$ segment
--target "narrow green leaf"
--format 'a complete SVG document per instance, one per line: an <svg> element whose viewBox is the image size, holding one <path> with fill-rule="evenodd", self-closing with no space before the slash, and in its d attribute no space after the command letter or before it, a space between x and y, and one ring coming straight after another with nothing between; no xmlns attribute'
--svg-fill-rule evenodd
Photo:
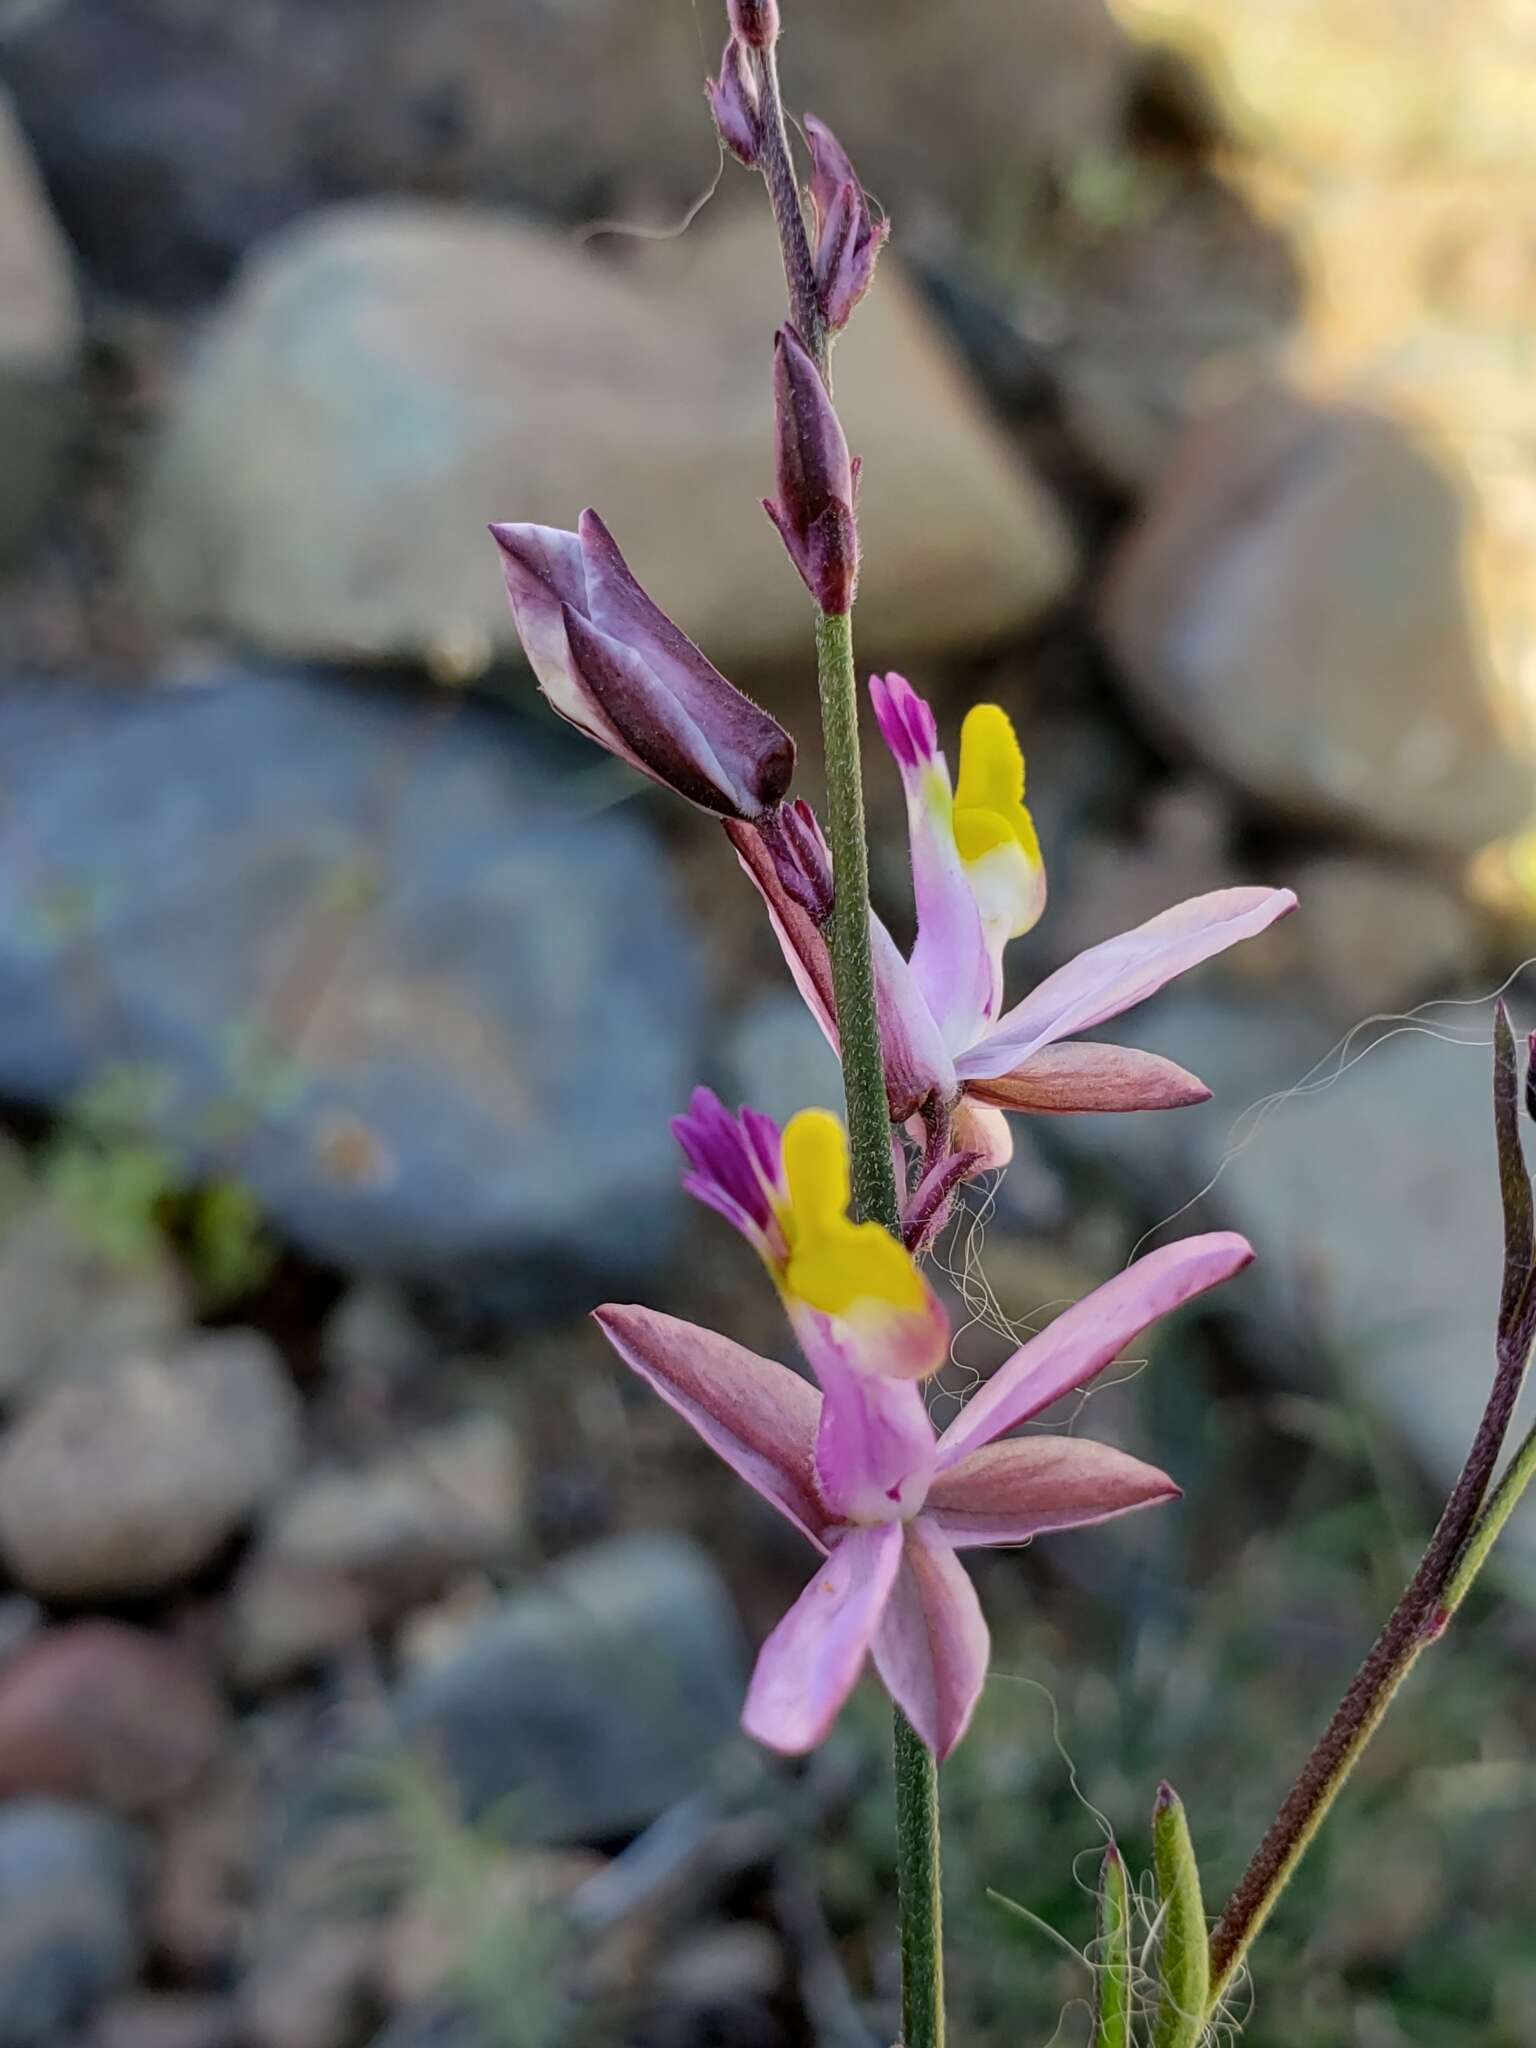
<svg viewBox="0 0 1536 2048"><path fill-rule="evenodd" d="M1209 1993L1208 1937L1198 1870L1182 1802L1166 1782L1160 1786L1153 1814L1154 1867L1158 1894L1160 1927L1159 1952L1160 1994L1151 2048L1195 2048L1204 2030Z"/></svg>
<svg viewBox="0 0 1536 2048"><path fill-rule="evenodd" d="M1132 2048L1131 1953L1131 1925L1128 1882L1125 1864L1117 1847L1111 1842L1103 1860L1100 1877L1098 1945L1096 1962L1093 2048Z"/></svg>
<svg viewBox="0 0 1536 2048"><path fill-rule="evenodd" d="M1494 1118L1504 1231L1504 1268L1498 1329L1502 1337L1511 1329L1530 1280L1533 1257L1533 1197L1520 1134L1520 1078L1515 1040L1503 1001L1495 1004L1493 1026L1494 1065L1493 1084Z"/></svg>

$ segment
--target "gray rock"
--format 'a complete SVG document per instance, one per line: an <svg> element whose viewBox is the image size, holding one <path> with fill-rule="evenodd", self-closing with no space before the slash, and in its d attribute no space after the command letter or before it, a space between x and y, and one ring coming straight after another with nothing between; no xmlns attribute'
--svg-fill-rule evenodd
<svg viewBox="0 0 1536 2048"><path fill-rule="evenodd" d="M622 267L562 237L492 213L384 202L328 212L287 232L255 257L213 322L155 460L136 552L151 593L175 620L214 627L283 653L349 659L423 656L469 667L517 644L485 521L510 517L571 527L582 504L598 505L646 587L728 673L806 665L805 594L758 502L772 481L771 335L783 316L782 271L764 208L671 242L632 245ZM1059 511L1001 438L894 258L838 348L838 401L851 446L862 456L860 622L867 650L973 649L1029 624L1069 583L1073 555Z"/></svg>
<svg viewBox="0 0 1536 2048"><path fill-rule="evenodd" d="M95 2016L86 2048L241 2048L239 2014L234 2001L217 1995L188 1992L133 1992L111 2001Z"/></svg>
<svg viewBox="0 0 1536 2048"><path fill-rule="evenodd" d="M1484 941L1478 919L1463 898L1443 882L1404 863L1392 864L1361 857L1332 856L1312 859L1287 872L1304 909L1282 927L1283 937L1295 947L1304 987L1341 1027L1459 988L1476 964Z"/></svg>
<svg viewBox="0 0 1536 2048"><path fill-rule="evenodd" d="M1114 563L1104 593L1102 624L1128 684L1152 723L1280 814L1428 847L1470 850L1520 826L1532 803L1533 770L1526 736L1513 732L1472 623L1463 578L1465 509L1459 484L1401 423L1353 407L1321 405L1276 386L1257 386L1191 425Z"/></svg>
<svg viewBox="0 0 1536 2048"><path fill-rule="evenodd" d="M87 1808L63 1802L36 1800L0 1805L0 2048L54 2048L102 1999L128 1982L138 1966L140 1943L131 1901L139 1858L136 1838L121 1825Z"/></svg>
<svg viewBox="0 0 1536 2048"><path fill-rule="evenodd" d="M300 1403L271 1344L250 1331L204 1334L171 1360L129 1357L88 1384L60 1386L40 1400L0 1443L0 1555L20 1585L44 1597L73 1598L153 1592L175 1585L208 1561L290 1478L300 1455Z"/></svg>
<svg viewBox="0 0 1536 2048"><path fill-rule="evenodd" d="M497 1415L480 1412L416 1436L390 1457L354 1467L320 1467L311 1471L273 1508L236 1582L228 1616L232 1672L244 1684L269 1684L432 1599L455 1574L506 1561L519 1542L524 1518L524 1475L520 1444L509 1423Z"/></svg>
<svg viewBox="0 0 1536 2048"><path fill-rule="evenodd" d="M0 469L0 563L18 553L55 486L79 404L78 377L82 344L82 325L67 248L58 230L7 95L0 90L0 446L5 452Z"/></svg>
<svg viewBox="0 0 1536 2048"><path fill-rule="evenodd" d="M790 990L767 990L758 995L730 1024L722 1049L721 1092L731 1104L748 1103L784 1123L801 1108L824 1105L842 1111L842 1084L839 1066L820 1028L797 993Z"/></svg>
<svg viewBox="0 0 1536 2048"><path fill-rule="evenodd" d="M637 1830L704 1782L716 1752L735 1730L745 1684L744 1644L739 1624L714 1566L698 1548L676 1537L645 1536L604 1543L564 1561L471 1634L457 1658L409 1679L396 1701L397 1726L407 1743L439 1759L469 1819L506 1801L514 1804L519 1828L543 1839L597 1840Z"/></svg>
<svg viewBox="0 0 1536 2048"><path fill-rule="evenodd" d="M1292 1005L1177 996L1139 1013L1135 1042L1187 1064L1215 1089L1213 1102L1165 1115L1055 1119L1046 1140L1096 1164L1135 1172L1160 1216L1177 1218L1152 1243L1219 1226L1241 1229L1259 1252L1256 1265L1213 1298L1213 1305L1244 1319L1258 1354L1291 1380L1359 1406L1406 1445L1437 1482L1449 1482L1465 1457L1491 1378L1501 1239L1491 1131L1491 1056L1486 1045L1457 1046L1425 1030L1358 1038L1341 1051L1331 1029ZM1437 1023L1469 1041L1488 1025L1485 1007L1438 1013Z"/></svg>
<svg viewBox="0 0 1536 2048"><path fill-rule="evenodd" d="M124 1263L88 1242L65 1214L45 1203L24 1214L0 1241L0 1401L13 1404L32 1398L60 1379L89 1376L131 1351L159 1351L179 1336L192 1315L185 1281L167 1252Z"/></svg>
<svg viewBox="0 0 1536 2048"><path fill-rule="evenodd" d="M404 1680L393 1700L391 1720L408 1752L437 1774L453 1809L470 1822L501 1809L519 1843L603 1841L638 1830L707 1781L722 1748L733 1736L745 1687L746 1652L739 1624L715 1567L699 1549L678 1537L646 1535L607 1542L568 1557L468 1629L460 1648ZM353 1743L304 1771L292 1787L277 1853L285 1865L377 1806L377 1752Z"/></svg>
<svg viewBox="0 0 1536 2048"><path fill-rule="evenodd" d="M405 0L343 0L324 8L283 0L257 11L187 6L184 0L53 0L45 7L10 10L5 62L69 229L90 263L118 290L172 296L208 289L259 234L333 199L370 192L471 194L582 222L610 214L647 222L675 219L712 179L718 155L699 89L725 32L687 0L569 0L459 0L428 15ZM837 8L798 8L783 44L789 106L823 108L884 200L899 212L939 199L981 225L995 222L999 194L1030 191L1042 170L1110 144L1118 131L1132 47L1099 0L965 0L938 19L929 0L841 0Z"/></svg>
<svg viewBox="0 0 1536 2048"><path fill-rule="evenodd" d="M66 1099L108 1057L142 1063L167 1083L153 1110L165 1140L242 1178L285 1232L315 1253L350 1265L496 1289L508 1307L548 1306L641 1278L666 1248L676 1212L676 1170L665 1118L686 1096L704 1023L695 953L665 869L637 813L593 812L591 749L534 743L510 720L468 704L448 713L287 675L242 672L140 697L51 688L0 695L0 751L9 785L0 848L0 1091L47 1103ZM76 946L89 945L89 983L104 1010L81 1004ZM62 897L81 906L85 934L57 919Z"/></svg>

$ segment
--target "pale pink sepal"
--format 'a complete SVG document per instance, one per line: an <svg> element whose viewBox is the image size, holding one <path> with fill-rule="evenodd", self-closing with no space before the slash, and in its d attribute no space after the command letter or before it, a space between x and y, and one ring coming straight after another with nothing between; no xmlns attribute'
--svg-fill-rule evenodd
<svg viewBox="0 0 1536 2048"><path fill-rule="evenodd" d="M1044 1046L1096 1026L1151 996L1170 980L1237 943L1254 936L1297 907L1293 891L1235 887L1185 901L1132 930L1087 950L1059 969L1002 1016L977 1045L957 1058L956 1067L962 1081L987 1080L1014 1071Z"/></svg>
<svg viewBox="0 0 1536 2048"><path fill-rule="evenodd" d="M1235 1232L1211 1233L1153 1251L1057 1317L1048 1328L1025 1343L966 1404L938 1442L937 1470L950 1470L969 1453L1038 1414L1111 1364L1126 1345L1155 1321L1235 1274L1254 1257L1250 1244Z"/></svg>
<svg viewBox="0 0 1536 2048"><path fill-rule="evenodd" d="M594 1311L594 1318L621 1359L679 1413L736 1473L821 1548L827 1519L816 1493L815 1460L822 1399L815 1389L784 1365L762 1357L716 1333L643 1307L608 1304Z"/></svg>
<svg viewBox="0 0 1536 2048"><path fill-rule="evenodd" d="M972 1583L945 1536L924 1516L907 1525L899 1570L874 1638L874 1656L880 1676L921 1737L942 1762L964 1735L985 1679L990 1647L989 1633Z"/></svg>
<svg viewBox="0 0 1536 2048"><path fill-rule="evenodd" d="M985 1445L933 1480L924 1511L956 1548L1003 1547L1024 1543L1041 1534L1100 1522L1181 1495L1178 1486L1160 1470L1102 1443L1058 1435L1042 1434Z"/></svg>
<svg viewBox="0 0 1536 2048"><path fill-rule="evenodd" d="M937 724L930 706L899 673L870 677L870 696L880 731L900 773L906 802L917 929L910 962L912 973L948 1047L953 1051L972 1045L1000 1007L1001 983L977 902L954 838L952 784L947 761L938 744Z"/></svg>
<svg viewBox="0 0 1536 2048"><path fill-rule="evenodd" d="M1069 1041L1045 1046L1011 1072L992 1078L969 1081L966 1092L971 1099L1005 1110L1043 1115L1161 1110L1195 1105L1210 1099L1211 1090L1195 1076L1162 1056L1122 1046Z"/></svg>
<svg viewBox="0 0 1536 2048"><path fill-rule="evenodd" d="M808 1586L765 1641L755 1667L742 1716L743 1729L756 1740L783 1754L800 1754L822 1743L857 1681L896 1578L902 1555L902 1526L898 1522L851 1529L839 1541Z"/></svg>

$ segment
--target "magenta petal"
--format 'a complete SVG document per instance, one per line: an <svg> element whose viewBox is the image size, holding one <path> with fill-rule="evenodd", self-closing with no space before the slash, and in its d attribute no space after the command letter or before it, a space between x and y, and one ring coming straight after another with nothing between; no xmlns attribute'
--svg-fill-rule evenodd
<svg viewBox="0 0 1536 2048"><path fill-rule="evenodd" d="M1196 1077L1162 1056L1113 1045L1066 1042L1045 1046L1014 1070L994 1078L970 1081L965 1091L972 1099L1014 1112L1049 1115L1157 1110L1195 1105L1210 1099L1211 1090Z"/></svg>
<svg viewBox="0 0 1536 2048"><path fill-rule="evenodd" d="M890 1594L902 1556L902 1525L889 1523L850 1530L840 1538L824 1564L764 1643L747 1694L741 1725L752 1738L784 1754L801 1754L823 1741L859 1677L875 1630Z"/></svg>
<svg viewBox="0 0 1536 2048"><path fill-rule="evenodd" d="M1165 1473L1124 1453L1097 1442L1043 1434L983 1446L933 1480L924 1512L956 1548L1017 1545L1045 1532L1089 1525L1179 1496L1179 1488Z"/></svg>
<svg viewBox="0 0 1536 2048"><path fill-rule="evenodd" d="M1175 906L1129 932L1089 949L1056 971L1003 1016L989 1033L955 1063L963 1081L989 1079L1014 1071L1042 1047L1103 1022L1146 999L1172 979L1244 939L1254 936L1297 907L1293 891L1258 888L1235 888L1211 893Z"/></svg>
<svg viewBox="0 0 1536 2048"><path fill-rule="evenodd" d="M874 1655L881 1678L920 1736L942 1762L965 1732L985 1680L991 1642L975 1589L945 1536L923 1514L907 1526L901 1566L874 1641Z"/></svg>
<svg viewBox="0 0 1536 2048"><path fill-rule="evenodd" d="M1203 1235L1154 1251L1062 1313L1048 1328L1025 1343L964 1406L939 1441L937 1468L950 1471L964 1456L1041 1412L1066 1393L1081 1386L1114 1361L1124 1347L1152 1323L1242 1269L1254 1256L1249 1243L1234 1232Z"/></svg>
<svg viewBox="0 0 1536 2048"><path fill-rule="evenodd" d="M784 1365L762 1357L715 1333L643 1307L608 1304L594 1311L594 1317L619 1356L698 1432L735 1472L822 1548L826 1518L817 1496L814 1469L821 1399L815 1389Z"/></svg>

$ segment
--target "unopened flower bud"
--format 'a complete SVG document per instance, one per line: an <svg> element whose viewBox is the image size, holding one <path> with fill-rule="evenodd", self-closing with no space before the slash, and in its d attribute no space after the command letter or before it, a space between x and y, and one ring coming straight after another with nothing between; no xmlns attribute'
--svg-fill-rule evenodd
<svg viewBox="0 0 1536 2048"><path fill-rule="evenodd" d="M706 80L706 92L719 136L725 147L748 169L757 167L761 143L761 120L758 88L744 44L734 36L728 39L722 57L719 77Z"/></svg>
<svg viewBox="0 0 1536 2048"><path fill-rule="evenodd" d="M776 338L773 378L776 421L777 501L763 501L802 578L823 612L836 615L851 610L857 577L858 543L854 512L858 465L849 456L846 440L819 370L794 329L785 325Z"/></svg>
<svg viewBox="0 0 1536 2048"><path fill-rule="evenodd" d="M769 49L776 41L780 33L779 0L727 0L728 12L733 32L744 44L757 49Z"/></svg>
<svg viewBox="0 0 1536 2048"><path fill-rule="evenodd" d="M842 329L869 288L880 251L889 235L889 221L873 221L867 197L847 154L830 130L816 116L806 115L804 126L814 165L810 191L815 221L814 263L820 307L828 328L835 333Z"/></svg>
<svg viewBox="0 0 1536 2048"><path fill-rule="evenodd" d="M1526 1113L1532 1120L1536 1122L1536 1031L1528 1036L1527 1059L1524 1098Z"/></svg>
<svg viewBox="0 0 1536 2048"><path fill-rule="evenodd" d="M792 778L796 749L787 731L728 682L638 585L602 520L590 509L582 514L577 534L535 525L493 524L516 628L539 684L556 711L614 754L694 803L724 818L759 820L779 806Z"/></svg>
<svg viewBox="0 0 1536 2048"><path fill-rule="evenodd" d="M759 832L778 879L786 894L820 926L830 920L834 902L834 885L830 850L814 813L803 798L782 805L759 822Z"/></svg>

